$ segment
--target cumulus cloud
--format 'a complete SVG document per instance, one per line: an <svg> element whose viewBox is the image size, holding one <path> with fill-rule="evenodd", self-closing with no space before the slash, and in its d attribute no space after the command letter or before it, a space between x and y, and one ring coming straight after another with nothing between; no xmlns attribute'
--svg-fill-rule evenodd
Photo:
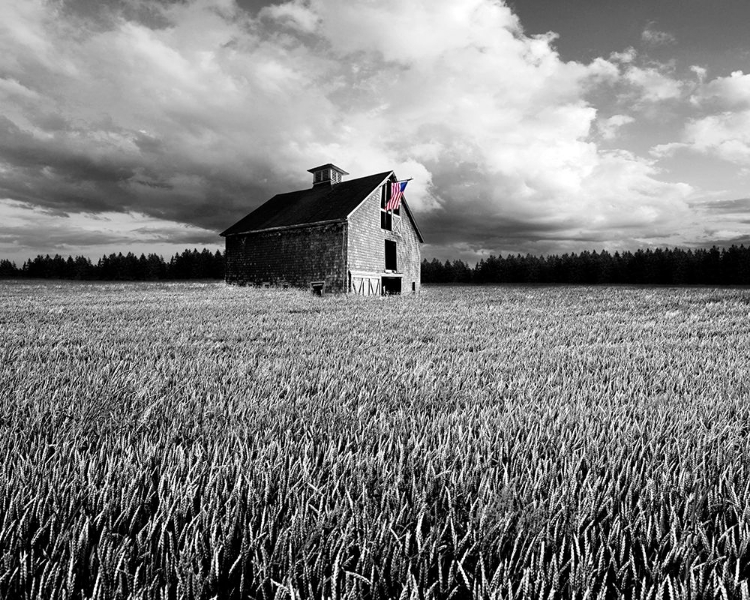
<svg viewBox="0 0 750 600"><path fill-rule="evenodd" d="M699 87L697 91L692 98L693 102L699 105L711 107L720 110L750 109L750 74L745 74L741 71L734 71L727 77L718 77ZM705 78L705 69L702 76Z"/></svg>
<svg viewBox="0 0 750 600"><path fill-rule="evenodd" d="M683 141L657 145L652 152L657 157L673 155L678 150L688 150L713 156L732 163L745 166L750 166L750 111L742 111L737 113L728 112L716 115L710 115L703 118L690 120L685 127L682 135Z"/></svg>
<svg viewBox="0 0 750 600"><path fill-rule="evenodd" d="M681 150L712 156L745 167L750 166L750 75L746 75L741 71L737 71L726 77L718 77L699 86L691 97L692 104L708 114L688 120L683 129L680 141L657 145L651 152L656 157L672 156Z"/></svg>
<svg viewBox="0 0 750 600"><path fill-rule="evenodd" d="M645 56L641 56L634 48L630 47L621 52L615 52L611 53L608 60L600 59L616 69L616 76L610 78L610 82L618 88L621 103L628 104L635 110L650 109L656 104L683 99L693 87L692 82L682 80L674 75L674 65L670 63L664 63L649 59Z"/></svg>
<svg viewBox="0 0 750 600"><path fill-rule="evenodd" d="M555 34L528 36L509 7L495 0L417 0L413 2L350 0L293 0L269 6L252 16L230 0L148 3L96 3L96 11L80 10L80 1L50 5L40 0L11 1L0 28L0 196L64 214L136 214L218 232L276 193L309 186L307 168L331 160L357 177L395 167L399 175L414 177L407 196L432 244L468 244L475 248L497 247L502 236L523 240L614 240L653 233L687 218L688 185L662 182L656 165L631 153L598 148L593 132L609 140L631 117L618 115L602 121L588 98L594 89L618 82L640 90L645 101L661 102L681 95L680 83L654 67L635 66L635 50L586 64L562 61L554 47ZM393 23L409 23L408 32Z"/></svg>
<svg viewBox="0 0 750 600"><path fill-rule="evenodd" d="M672 77L668 74L664 72L663 68L655 67L641 67L632 65L627 68L624 74L625 80L640 91L640 101L653 103L679 99L683 96L684 84L681 80Z"/></svg>

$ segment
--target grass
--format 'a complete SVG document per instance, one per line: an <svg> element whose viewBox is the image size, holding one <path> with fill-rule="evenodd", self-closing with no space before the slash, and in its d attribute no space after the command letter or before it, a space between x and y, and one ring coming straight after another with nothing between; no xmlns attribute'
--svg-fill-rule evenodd
<svg viewBox="0 0 750 600"><path fill-rule="evenodd" d="M108 284L7 282L0 287L0 598L66 598L747 598L750 569L750 378L750 291L733 289L534 287L426 288L422 296L378 299L348 297L316 298L300 292L237 288L205 283Z"/></svg>

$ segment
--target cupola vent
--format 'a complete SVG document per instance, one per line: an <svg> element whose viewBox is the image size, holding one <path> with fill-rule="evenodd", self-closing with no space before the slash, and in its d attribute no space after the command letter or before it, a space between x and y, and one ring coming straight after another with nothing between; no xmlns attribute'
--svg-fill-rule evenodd
<svg viewBox="0 0 750 600"><path fill-rule="evenodd" d="M349 173L330 163L310 169L307 171L313 174L313 187L321 186L323 185L330 186L335 184L341 182L343 176L349 174Z"/></svg>

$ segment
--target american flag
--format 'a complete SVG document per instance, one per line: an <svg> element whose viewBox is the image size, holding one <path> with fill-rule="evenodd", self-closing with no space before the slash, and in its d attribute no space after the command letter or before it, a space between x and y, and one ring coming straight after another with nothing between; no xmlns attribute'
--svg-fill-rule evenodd
<svg viewBox="0 0 750 600"><path fill-rule="evenodd" d="M403 192L407 184L407 181L403 181L401 182L396 182L391 184L391 195L390 199L386 205L385 210L396 210L399 208L401 200L403 196Z"/></svg>

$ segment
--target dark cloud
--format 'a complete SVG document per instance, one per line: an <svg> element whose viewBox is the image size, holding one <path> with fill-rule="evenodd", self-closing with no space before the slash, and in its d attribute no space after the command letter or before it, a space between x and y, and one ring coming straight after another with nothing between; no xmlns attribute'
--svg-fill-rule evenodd
<svg viewBox="0 0 750 600"><path fill-rule="evenodd" d="M162 157L160 164L148 163L155 155L166 154L164 143L157 138L138 132L129 132L120 128L88 130L80 127L43 140L22 129L7 118L0 116L0 163L7 167L0 177L0 197L7 197L62 214L69 212L95 212L133 210L155 218L167 219L219 231L278 192L271 189L273 184L259 185L250 180L252 173L245 173L242 177L201 164L171 164L169 158ZM139 152L126 152L104 145L97 154L97 137L105 137L110 134L132 139ZM199 186L177 186L173 182L187 176Z"/></svg>
<svg viewBox="0 0 750 600"><path fill-rule="evenodd" d="M728 248L732 246L738 246L742 245L746 247L750 246L750 234L746 235L724 236L713 234L707 239L700 240L691 245L702 248L710 248L715 246L719 248Z"/></svg>
<svg viewBox="0 0 750 600"><path fill-rule="evenodd" d="M45 249L54 250L62 250L71 246L80 247L122 244L125 248L133 240L132 236L119 233L113 233L98 231L89 231L53 229L46 228L41 241L38 232L35 236L32 232L15 228L0 227L0 244L10 244L24 248L36 248L42 245Z"/></svg>
<svg viewBox="0 0 750 600"><path fill-rule="evenodd" d="M697 203L694 205L713 213L731 214L736 213L750 213L750 198L740 198L742 199L723 200L719 200Z"/></svg>
<svg viewBox="0 0 750 600"><path fill-rule="evenodd" d="M50 139L41 139L22 129L7 118L0 116L0 159L7 164L25 169L34 169L39 170L50 169L62 180L74 182L89 182L95 184L107 182L120 182L131 178L134 174L134 169L115 156L91 156L89 148L75 148L69 142L69 138L57 137ZM86 133L78 130L77 135Z"/></svg>
<svg viewBox="0 0 750 600"><path fill-rule="evenodd" d="M72 131L73 127L69 121L61 114L53 112L40 113L35 120L35 123L42 131L54 133Z"/></svg>
<svg viewBox="0 0 750 600"><path fill-rule="evenodd" d="M96 249L117 248L122 250L140 246L144 247L157 246L165 248L178 248L188 246L216 246L220 240L213 232L167 222L153 222L148 225L133 226L134 219L121 217L109 213L109 217L90 216L83 223L80 217L73 218L50 214L18 203L14 204L16 218L32 226L20 227L15 224L0 223L0 246L27 250L24 255L41 253L82 253L90 256L96 254Z"/></svg>
<svg viewBox="0 0 750 600"><path fill-rule="evenodd" d="M430 233L430 243L439 245L459 243L463 241L480 240L484 243L510 239L536 241L546 239L563 239L563 231L569 229L564 223L558 222L540 223L528 220L506 217L490 221L480 214L447 214L440 211L418 216L418 221L421 228Z"/></svg>
<svg viewBox="0 0 750 600"><path fill-rule="evenodd" d="M122 19L135 22L153 29L162 29L168 27L170 23L162 9L171 4L184 4L186 0L65 0L62 4L62 11L65 16L87 21L91 25L98 29L114 29Z"/></svg>
<svg viewBox="0 0 750 600"><path fill-rule="evenodd" d="M136 179L135 183L149 187L154 188L169 190L173 189L173 186L169 184L155 181L149 181L141 179Z"/></svg>
<svg viewBox="0 0 750 600"><path fill-rule="evenodd" d="M142 153L157 154L163 154L168 151L168 150L163 141L156 137L148 135L140 131L139 132L135 132L133 141L138 148Z"/></svg>
<svg viewBox="0 0 750 600"><path fill-rule="evenodd" d="M279 3L273 0L237 0L237 4L244 10L252 15L256 15L263 8L270 5Z"/></svg>
<svg viewBox="0 0 750 600"><path fill-rule="evenodd" d="M206 231L184 230L173 227L145 227L132 230L134 234L138 234L138 238L141 243L158 243L160 242L173 244L198 245L204 245L217 244L219 241L216 235Z"/></svg>

